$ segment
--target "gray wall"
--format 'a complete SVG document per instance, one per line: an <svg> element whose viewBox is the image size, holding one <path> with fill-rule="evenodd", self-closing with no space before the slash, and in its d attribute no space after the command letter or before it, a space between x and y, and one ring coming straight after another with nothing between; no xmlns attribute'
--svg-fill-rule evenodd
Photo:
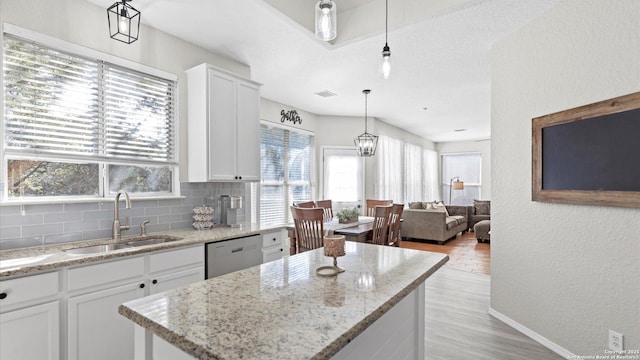
<svg viewBox="0 0 640 360"><path fill-rule="evenodd" d="M4 205L0 207L0 250L95 239L112 237L112 225L114 218L114 199L106 199L101 202L18 205ZM223 194L245 196L245 183L181 183L181 193L185 198L160 200L137 199L132 196L132 209L126 209L122 196L120 204L120 220L123 225L126 217L130 217L131 230L121 232L123 236L140 234L139 224L146 219L151 221L147 228L149 233L178 229L191 228L193 207L205 203L213 205L208 198L216 198Z"/></svg>
<svg viewBox="0 0 640 360"><path fill-rule="evenodd" d="M640 0L565 0L515 33L494 45L492 52L492 160L491 308L558 347L576 355L605 355L609 328L624 334L625 349L640 349L640 209L531 202L531 118L640 91ZM628 158L630 166L638 166L637 153Z"/></svg>

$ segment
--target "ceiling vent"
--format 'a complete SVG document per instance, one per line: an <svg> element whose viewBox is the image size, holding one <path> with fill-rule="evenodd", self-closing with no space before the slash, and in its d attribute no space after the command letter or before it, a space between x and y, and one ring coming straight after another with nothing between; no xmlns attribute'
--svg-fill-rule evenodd
<svg viewBox="0 0 640 360"><path fill-rule="evenodd" d="M336 96L338 95L328 90L324 90L324 91L317 92L314 94L325 98L330 97Z"/></svg>

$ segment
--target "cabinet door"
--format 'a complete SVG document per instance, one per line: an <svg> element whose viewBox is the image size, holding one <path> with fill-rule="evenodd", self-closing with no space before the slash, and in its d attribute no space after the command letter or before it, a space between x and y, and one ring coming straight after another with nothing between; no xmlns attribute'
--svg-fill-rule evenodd
<svg viewBox="0 0 640 360"><path fill-rule="evenodd" d="M242 180L253 181L260 181L260 137L259 133L260 129L260 96L258 86L250 83L239 81L237 85L237 174Z"/></svg>
<svg viewBox="0 0 640 360"><path fill-rule="evenodd" d="M0 360L56 360L60 358L59 300L43 304L22 309L0 314Z"/></svg>
<svg viewBox="0 0 640 360"><path fill-rule="evenodd" d="M68 298L68 356L70 360L88 359L95 360L134 359L134 323L119 314L118 310L119 304L145 296L141 282L136 282L82 295Z"/></svg>
<svg viewBox="0 0 640 360"><path fill-rule="evenodd" d="M209 71L209 92L208 96L209 130L208 167L210 180L234 180L237 175L236 162L236 91L235 87L236 79L213 71Z"/></svg>
<svg viewBox="0 0 640 360"><path fill-rule="evenodd" d="M156 293L169 290L200 281L204 281L204 266L194 268L163 275L159 276L151 276L151 281L150 294L156 294Z"/></svg>

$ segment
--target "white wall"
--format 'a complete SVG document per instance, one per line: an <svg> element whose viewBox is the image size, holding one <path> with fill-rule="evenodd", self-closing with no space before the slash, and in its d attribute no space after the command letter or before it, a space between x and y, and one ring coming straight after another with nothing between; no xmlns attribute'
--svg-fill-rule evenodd
<svg viewBox="0 0 640 360"><path fill-rule="evenodd" d="M605 355L609 329L624 333L625 349L640 349L640 209L531 202L531 118L635 92L640 91L640 0L564 0L541 17L494 45L492 52L492 217L491 308L549 341L566 355ZM631 167L638 164L637 153L629 158Z"/></svg>
<svg viewBox="0 0 640 360"><path fill-rule="evenodd" d="M247 66L208 51L155 29L142 25L139 40L131 44L125 44L109 38L106 10L85 0L1 0L0 5L0 21L5 22L116 56L143 64L178 75L178 118L180 123L179 130L179 159L181 166L181 178L185 179L187 172L187 153L186 149L187 139L187 95L185 70L201 63L206 62L248 78L250 77L250 68Z"/></svg>
<svg viewBox="0 0 640 360"><path fill-rule="evenodd" d="M440 155L448 153L470 153L468 152L480 153L481 157L481 184L481 199L487 200L491 200L491 140L472 141L444 142L436 143L436 149ZM440 169L442 165L440 162Z"/></svg>

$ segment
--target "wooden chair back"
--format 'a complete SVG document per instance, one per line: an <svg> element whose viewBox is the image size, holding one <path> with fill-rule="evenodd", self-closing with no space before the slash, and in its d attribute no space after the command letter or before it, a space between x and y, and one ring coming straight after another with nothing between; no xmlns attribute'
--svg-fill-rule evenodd
<svg viewBox="0 0 640 360"><path fill-rule="evenodd" d="M330 200L319 200L315 202L316 207L321 208L323 209L324 213L324 222L331 221L333 218L332 201Z"/></svg>
<svg viewBox="0 0 640 360"><path fill-rule="evenodd" d="M304 201L302 202L294 202L293 205L294 207L303 208L312 208L316 207L314 202L312 201Z"/></svg>
<svg viewBox="0 0 640 360"><path fill-rule="evenodd" d="M401 239L400 229L401 227L401 218L404 208L404 204L393 204L392 209L390 215L389 234L388 239L388 245L400 247L399 246Z"/></svg>
<svg viewBox="0 0 640 360"><path fill-rule="evenodd" d="M376 210L376 206L383 206L392 205L393 201L391 200L384 200L366 199L366 216L373 217L375 216Z"/></svg>
<svg viewBox="0 0 640 360"><path fill-rule="evenodd" d="M293 216L296 234L296 253L302 252L318 248L323 247L324 227L323 228L324 220L323 218L324 214L323 209L319 208L309 208L291 207L291 211Z"/></svg>
<svg viewBox="0 0 640 360"><path fill-rule="evenodd" d="M376 206L375 211L372 236L371 243L381 245L388 245L389 226L389 222L392 209L392 205L387 205L385 206Z"/></svg>

